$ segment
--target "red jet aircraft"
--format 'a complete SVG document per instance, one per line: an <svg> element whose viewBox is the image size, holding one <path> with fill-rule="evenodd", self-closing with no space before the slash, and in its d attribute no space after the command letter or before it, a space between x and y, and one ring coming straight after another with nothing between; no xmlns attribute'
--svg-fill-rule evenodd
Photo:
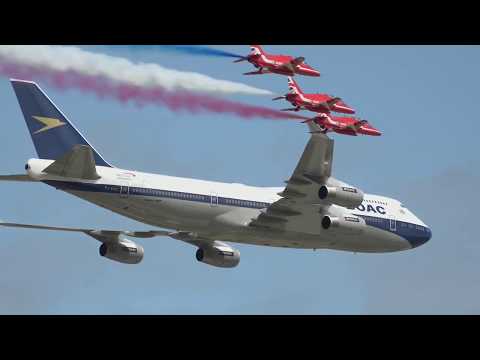
<svg viewBox="0 0 480 360"><path fill-rule="evenodd" d="M243 61L247 61L254 65L259 70L257 71L245 73L244 75L256 75L269 73L273 73L290 76L297 74L301 75L319 77L320 73L305 63L305 57L299 57L295 58L291 56L279 55L273 55L265 53L260 45L251 45L251 51L249 55L233 62L237 63Z"/></svg>
<svg viewBox="0 0 480 360"><path fill-rule="evenodd" d="M348 114L354 114L355 110L342 101L342 99L325 94L304 94L296 82L289 76L288 81L290 92L284 96L279 97L272 99L275 100L285 99L288 101L295 107L290 109L284 109L281 111L291 111L308 110L313 112L322 113L338 112Z"/></svg>
<svg viewBox="0 0 480 360"><path fill-rule="evenodd" d="M330 131L338 133L347 135L356 136L359 134L374 136L380 136L381 132L373 127L365 120L360 120L356 118L348 117L341 117L331 116L327 114L319 114L319 116L309 120L303 121L306 123L313 122L319 126L319 132L326 133Z"/></svg>

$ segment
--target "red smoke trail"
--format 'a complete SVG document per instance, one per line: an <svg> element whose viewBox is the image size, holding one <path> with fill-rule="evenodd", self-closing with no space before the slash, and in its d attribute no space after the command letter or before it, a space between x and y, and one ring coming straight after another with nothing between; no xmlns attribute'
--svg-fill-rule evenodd
<svg viewBox="0 0 480 360"><path fill-rule="evenodd" d="M253 106L232 101L222 99L207 95L201 95L186 91L169 91L159 87L146 87L112 81L103 77L83 74L73 71L62 71L2 61L0 57L0 75L26 80L39 79L47 82L52 86L62 90L73 88L88 92L92 92L101 98L110 97L124 103L132 101L139 105L151 104L162 105L173 111L188 111L192 113L207 112L220 113L229 113L244 118L287 119L298 119L305 120L309 118L299 115L286 113L279 111L259 106Z"/></svg>

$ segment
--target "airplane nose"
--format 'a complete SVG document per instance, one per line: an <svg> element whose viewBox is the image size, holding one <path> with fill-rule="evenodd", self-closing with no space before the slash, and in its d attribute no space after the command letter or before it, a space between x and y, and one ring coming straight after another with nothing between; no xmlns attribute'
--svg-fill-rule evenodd
<svg viewBox="0 0 480 360"><path fill-rule="evenodd" d="M376 136L381 136L382 134L382 132L374 128L368 127L364 127L360 129L361 131L359 132L365 135Z"/></svg>
<svg viewBox="0 0 480 360"><path fill-rule="evenodd" d="M430 240L432 236L432 232L430 228L426 227L427 236L426 234L425 238L425 242L429 241Z"/></svg>
<svg viewBox="0 0 480 360"><path fill-rule="evenodd" d="M414 248L420 246L424 244L430 240L432 236L432 232L430 228L426 227L425 227L423 232L419 233L414 237L409 239L409 241L413 249Z"/></svg>

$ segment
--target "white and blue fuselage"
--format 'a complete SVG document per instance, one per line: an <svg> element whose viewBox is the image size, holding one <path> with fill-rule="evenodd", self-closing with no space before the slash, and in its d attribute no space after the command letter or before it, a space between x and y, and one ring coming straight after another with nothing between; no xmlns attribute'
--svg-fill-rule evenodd
<svg viewBox="0 0 480 360"><path fill-rule="evenodd" d="M100 180L80 180L54 176L41 172L54 161L49 160L33 159L28 162L28 172L31 177L114 212L149 225L175 230L187 231L200 234L205 237L240 243L280 247L318 249L331 249L358 252L389 252L409 249L421 245L430 239L431 231L423 222L397 200L381 196L365 194L362 204L353 209L332 205L321 215L344 216L353 215L364 219L367 226L361 233L345 234L337 234L322 228L321 223L322 216L318 215L317 221L306 221L302 218L298 222L290 221L287 227L281 231L264 230L248 226L249 221L257 217L262 211L281 198L278 194L284 187L256 187L233 183L233 184L159 175L115 168L97 166L97 171L100 176ZM230 214L227 219L221 217Z"/></svg>

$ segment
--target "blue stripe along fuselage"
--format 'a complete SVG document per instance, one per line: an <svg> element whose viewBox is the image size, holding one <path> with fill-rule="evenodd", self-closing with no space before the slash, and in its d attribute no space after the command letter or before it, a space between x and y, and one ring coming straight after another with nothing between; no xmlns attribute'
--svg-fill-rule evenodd
<svg viewBox="0 0 480 360"><path fill-rule="evenodd" d="M130 186L128 190L128 196L148 196L160 198L182 200L207 203L211 204L213 201L215 205L224 205L238 207L262 209L268 207L270 203L254 201L242 199L230 198L212 195L205 195L193 193L183 192L150 188ZM120 194L122 186L118 185L70 182L50 180L43 181L43 182L58 189L65 190L81 191L103 193Z"/></svg>
<svg viewBox="0 0 480 360"><path fill-rule="evenodd" d="M414 248L419 246L425 243L430 239L432 234L430 229L424 226L398 220L394 219L377 217L369 216L358 214L353 214L364 219L367 225L377 228L381 230L388 231L396 234L406 239L410 244Z"/></svg>
<svg viewBox="0 0 480 360"><path fill-rule="evenodd" d="M258 209L264 209L271 205L270 203L217 196L157 189L140 187L129 187L127 191L129 196L148 196L167 199L172 199L223 205L234 207L240 207ZM363 218L367 225L396 234L404 238L410 243L412 247L417 247L427 242L431 237L431 230L427 227L394 219L369 216L358 214L353 215ZM61 190L67 190L116 194L120 194L122 186L118 185L100 184L45 180L44 183Z"/></svg>

